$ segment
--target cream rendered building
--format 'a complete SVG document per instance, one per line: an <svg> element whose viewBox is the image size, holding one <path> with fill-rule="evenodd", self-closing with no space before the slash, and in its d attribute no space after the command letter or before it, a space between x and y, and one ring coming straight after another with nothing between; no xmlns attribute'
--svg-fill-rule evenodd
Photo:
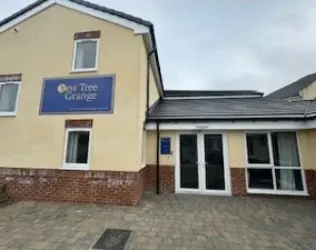
<svg viewBox="0 0 316 250"><path fill-rule="evenodd" d="M215 195L244 195L251 193L294 195L315 195L316 159L312 149L316 148L316 124L313 120L315 114L314 89L313 84L299 90L301 96L299 101L278 100L266 98L256 91L164 91L153 24L149 22L105 7L78 0L42 0L34 3L0 22L0 185L6 185L9 195L18 199L96 202L122 204L136 204L141 198L144 191L191 193Z"/></svg>

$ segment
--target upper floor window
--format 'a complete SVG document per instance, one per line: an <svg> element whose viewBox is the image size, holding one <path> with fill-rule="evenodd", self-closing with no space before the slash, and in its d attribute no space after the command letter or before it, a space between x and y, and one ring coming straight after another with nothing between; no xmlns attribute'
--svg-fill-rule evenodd
<svg viewBox="0 0 316 250"><path fill-rule="evenodd" d="M99 45L100 31L89 31L91 32L86 32L76 33L74 38L75 40L73 60L72 71L86 71L97 70L98 58Z"/></svg>
<svg viewBox="0 0 316 250"><path fill-rule="evenodd" d="M17 106L17 102L20 84L21 79L21 75L0 75L0 116L15 115L16 113Z"/></svg>

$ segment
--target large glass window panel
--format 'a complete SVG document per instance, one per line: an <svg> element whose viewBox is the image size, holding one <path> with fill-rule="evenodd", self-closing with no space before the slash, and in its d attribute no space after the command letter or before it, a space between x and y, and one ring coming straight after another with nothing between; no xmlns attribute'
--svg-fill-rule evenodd
<svg viewBox="0 0 316 250"><path fill-rule="evenodd" d="M300 191L304 191L302 179L302 174L300 169L275 169L276 174L276 181L277 189L282 190Z"/></svg>
<svg viewBox="0 0 316 250"><path fill-rule="evenodd" d="M252 189L274 189L273 178L272 169L248 169L248 187Z"/></svg>
<svg viewBox="0 0 316 250"><path fill-rule="evenodd" d="M256 134L252 133L250 134L246 134L247 150L248 163L253 164L269 164L270 162L269 152L268 139L267 134L260 133Z"/></svg>
<svg viewBox="0 0 316 250"><path fill-rule="evenodd" d="M274 162L275 166L292 166L299 167L300 165L296 136L296 132L273 132L275 133L271 133L272 143L273 148Z"/></svg>

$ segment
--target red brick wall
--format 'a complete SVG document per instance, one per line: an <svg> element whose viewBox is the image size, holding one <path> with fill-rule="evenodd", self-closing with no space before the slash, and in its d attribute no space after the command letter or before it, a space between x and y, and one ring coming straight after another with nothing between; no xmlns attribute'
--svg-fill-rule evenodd
<svg viewBox="0 0 316 250"><path fill-rule="evenodd" d="M101 171L87 171L65 170L29 169L0 168L0 177L7 185L9 196L14 199L23 200L73 202L88 202L114 204L135 205L141 199L144 188L145 168L138 172L123 172Z"/></svg>
<svg viewBox="0 0 316 250"><path fill-rule="evenodd" d="M7 191L11 198L19 200L52 201L63 202L86 202L127 205L134 205L142 198L144 190L156 192L156 166L150 165L137 172L92 171L58 170L32 169L0 168L0 185L7 183ZM175 193L175 170L174 166L160 166L160 193ZM245 169L241 168L230 168L232 193L234 196L247 195L246 190ZM316 196L316 171L312 170L305 170L306 179L308 191L311 196Z"/></svg>
<svg viewBox="0 0 316 250"><path fill-rule="evenodd" d="M174 193L175 191L175 167L173 166L167 166L161 165L163 166L159 166L160 186L160 193ZM145 190L147 191L151 191L156 192L156 166L154 165L147 165L146 173L146 177Z"/></svg>
<svg viewBox="0 0 316 250"><path fill-rule="evenodd" d="M236 196L240 196L247 195L246 190L245 170L244 168L243 168L232 168L230 169L231 177L231 181L232 195Z"/></svg>
<svg viewBox="0 0 316 250"><path fill-rule="evenodd" d="M316 196L316 171L314 170L305 170L306 185L307 185L308 194L312 196Z"/></svg>

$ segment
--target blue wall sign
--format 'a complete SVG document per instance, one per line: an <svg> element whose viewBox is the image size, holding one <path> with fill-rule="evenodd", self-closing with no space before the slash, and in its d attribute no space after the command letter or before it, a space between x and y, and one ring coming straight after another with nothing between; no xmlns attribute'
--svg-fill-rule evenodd
<svg viewBox="0 0 316 250"><path fill-rule="evenodd" d="M75 113L111 113L113 110L114 76L98 76L96 77L72 78L58 78L46 79L43 81L41 101L40 110L40 114L52 114Z"/></svg>
<svg viewBox="0 0 316 250"><path fill-rule="evenodd" d="M161 138L160 141L160 153L163 154L169 154L171 153L170 144L170 138Z"/></svg>

